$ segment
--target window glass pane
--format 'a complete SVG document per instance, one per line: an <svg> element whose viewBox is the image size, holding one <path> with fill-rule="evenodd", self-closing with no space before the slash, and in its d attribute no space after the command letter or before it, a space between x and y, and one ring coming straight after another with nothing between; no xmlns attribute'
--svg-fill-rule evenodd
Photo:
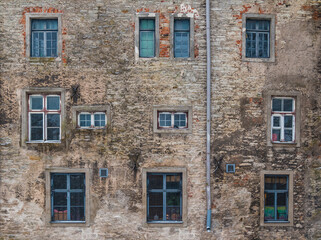
<svg viewBox="0 0 321 240"><path fill-rule="evenodd" d="M105 126L105 114L94 114L94 126L97 127L101 127Z"/></svg>
<svg viewBox="0 0 321 240"><path fill-rule="evenodd" d="M282 119L278 116L273 116L273 127L280 127L280 119Z"/></svg>
<svg viewBox="0 0 321 240"><path fill-rule="evenodd" d="M280 129L273 129L272 132L272 141L280 141Z"/></svg>
<svg viewBox="0 0 321 240"><path fill-rule="evenodd" d="M181 182L181 175L166 175L166 189L180 189L181 187L180 180Z"/></svg>
<svg viewBox="0 0 321 240"><path fill-rule="evenodd" d="M272 100L272 111L282 111L282 99L274 98Z"/></svg>
<svg viewBox="0 0 321 240"><path fill-rule="evenodd" d="M67 192L53 192L53 205L55 206L62 207L67 206Z"/></svg>
<svg viewBox="0 0 321 240"><path fill-rule="evenodd" d="M52 220L55 221L67 221L67 206L63 207L54 207Z"/></svg>
<svg viewBox="0 0 321 240"><path fill-rule="evenodd" d="M42 110L43 108L43 97L41 96L30 96L30 109L33 110Z"/></svg>
<svg viewBox="0 0 321 240"><path fill-rule="evenodd" d="M70 206L73 207L79 207L84 206L84 193L82 192L71 192L70 195Z"/></svg>
<svg viewBox="0 0 321 240"><path fill-rule="evenodd" d="M80 127L90 127L91 125L91 114L81 114L79 115L80 119Z"/></svg>
<svg viewBox="0 0 321 240"><path fill-rule="evenodd" d="M256 21L254 20L247 19L246 22L246 29L249 30L255 30L256 28Z"/></svg>
<svg viewBox="0 0 321 240"><path fill-rule="evenodd" d="M147 32L140 32L140 57L154 57L155 55L154 44L155 46L154 35L155 31L149 31Z"/></svg>
<svg viewBox="0 0 321 240"><path fill-rule="evenodd" d="M53 183L52 190L57 189L67 189L67 175L56 174L52 174Z"/></svg>
<svg viewBox="0 0 321 240"><path fill-rule="evenodd" d="M174 128L182 127L186 127L186 114L174 114Z"/></svg>
<svg viewBox="0 0 321 240"><path fill-rule="evenodd" d="M284 127L287 128L292 128L293 118L293 116L284 116Z"/></svg>
<svg viewBox="0 0 321 240"><path fill-rule="evenodd" d="M31 122L31 127L41 127L42 129L43 125L43 114L38 114L32 113L34 114L30 114Z"/></svg>
<svg viewBox="0 0 321 240"><path fill-rule="evenodd" d="M148 189L163 189L163 175L158 175L148 174Z"/></svg>
<svg viewBox="0 0 321 240"><path fill-rule="evenodd" d="M159 115L160 119L160 123L159 123L161 127L170 127L171 125L171 114L169 113L160 113Z"/></svg>
<svg viewBox="0 0 321 240"><path fill-rule="evenodd" d="M277 220L287 220L288 216L287 218L287 193L277 193Z"/></svg>
<svg viewBox="0 0 321 240"><path fill-rule="evenodd" d="M140 19L140 30L154 30L155 28L155 20L153 19Z"/></svg>
<svg viewBox="0 0 321 240"><path fill-rule="evenodd" d="M43 128L31 128L31 138L30 140L34 141L39 140L43 140Z"/></svg>
<svg viewBox="0 0 321 240"><path fill-rule="evenodd" d="M277 176L279 177L275 177L275 182L277 191L278 190L287 190L287 177L285 176Z"/></svg>
<svg viewBox="0 0 321 240"><path fill-rule="evenodd" d="M48 96L47 99L47 110L59 110L60 108L60 97L58 96Z"/></svg>
<svg viewBox="0 0 321 240"><path fill-rule="evenodd" d="M293 99L284 99L284 108L283 110L288 112L292 112L293 110Z"/></svg>
<svg viewBox="0 0 321 240"><path fill-rule="evenodd" d="M273 193L265 193L264 196L265 196L264 203L264 220L273 220L275 219L275 215L274 200L275 194Z"/></svg>
<svg viewBox="0 0 321 240"><path fill-rule="evenodd" d="M70 210L71 210L70 215L71 221L85 221L85 210L84 212L85 208L83 207L71 207Z"/></svg>
<svg viewBox="0 0 321 240"><path fill-rule="evenodd" d="M71 174L70 177L70 189L84 189L84 185L85 175L83 174Z"/></svg>
<svg viewBox="0 0 321 240"><path fill-rule="evenodd" d="M59 136L60 130L59 128L48 128L47 131L47 140L60 140Z"/></svg>
<svg viewBox="0 0 321 240"><path fill-rule="evenodd" d="M163 193L149 193L148 202L149 209L148 210L149 214L148 215L148 220L151 221L158 221L163 220Z"/></svg>
<svg viewBox="0 0 321 240"><path fill-rule="evenodd" d="M32 30L45 30L46 28L46 20L38 19L32 19Z"/></svg>
<svg viewBox="0 0 321 240"><path fill-rule="evenodd" d="M265 190L271 190L275 189L275 183L274 185L275 181L275 178L272 176L265 176Z"/></svg>
<svg viewBox="0 0 321 240"><path fill-rule="evenodd" d="M293 134L292 129L290 130L284 130L284 137L285 139L283 140L288 141L293 141Z"/></svg>
<svg viewBox="0 0 321 240"><path fill-rule="evenodd" d="M60 114L47 114L47 127L60 127Z"/></svg>
<svg viewBox="0 0 321 240"><path fill-rule="evenodd" d="M181 220L180 205L181 200L180 196L180 192L176 193L166 193L166 220L179 221Z"/></svg>
<svg viewBox="0 0 321 240"><path fill-rule="evenodd" d="M191 22L187 19L183 19L181 20L175 19L174 23L174 27L175 31L189 31L190 23Z"/></svg>

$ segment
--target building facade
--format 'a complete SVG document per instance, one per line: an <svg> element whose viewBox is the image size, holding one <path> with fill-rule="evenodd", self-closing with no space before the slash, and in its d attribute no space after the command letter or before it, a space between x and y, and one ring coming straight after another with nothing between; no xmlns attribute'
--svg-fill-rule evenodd
<svg viewBox="0 0 321 240"><path fill-rule="evenodd" d="M206 1L121 1L117 0L75 1L4 1L0 3L1 48L0 109L1 190L0 239L286 239L321 239L320 200L321 171L320 152L320 108L321 34L321 1L253 1L210 1L211 83L211 229L207 232L206 185L206 53Z"/></svg>

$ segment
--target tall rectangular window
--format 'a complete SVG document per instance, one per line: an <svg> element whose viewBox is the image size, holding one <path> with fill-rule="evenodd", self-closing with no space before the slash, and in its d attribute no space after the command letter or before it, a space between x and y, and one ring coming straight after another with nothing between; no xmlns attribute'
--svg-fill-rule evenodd
<svg viewBox="0 0 321 240"><path fill-rule="evenodd" d="M287 221L288 221L288 211L289 200L288 202L289 194L289 182L288 175L265 175L264 178L264 222Z"/></svg>
<svg viewBox="0 0 321 240"><path fill-rule="evenodd" d="M81 222L85 222L85 194L85 173L50 173L51 199L51 221L56 222L66 221Z"/></svg>
<svg viewBox="0 0 321 240"><path fill-rule="evenodd" d="M190 50L189 52L190 46L190 20L188 19L175 19L174 22L174 57L177 58L186 58L190 57Z"/></svg>
<svg viewBox="0 0 321 240"><path fill-rule="evenodd" d="M28 118L29 126L29 141L42 142L51 142L60 141L61 135L61 110L60 95L49 95L33 94L29 96Z"/></svg>
<svg viewBox="0 0 321 240"><path fill-rule="evenodd" d="M147 173L147 222L182 222L182 205L183 207L182 198L182 173Z"/></svg>
<svg viewBox="0 0 321 240"><path fill-rule="evenodd" d="M57 57L58 55L57 49L58 25L58 20L56 19L32 19L31 22L31 57Z"/></svg>
<svg viewBox="0 0 321 240"><path fill-rule="evenodd" d="M263 20L247 19L246 22L246 57L249 58L269 58L270 56L270 21L268 20Z"/></svg>
<svg viewBox="0 0 321 240"><path fill-rule="evenodd" d="M271 123L271 141L276 143L280 142L280 143L284 142L288 143L290 142L294 142L295 138L295 102L294 98L289 98L273 97L272 100Z"/></svg>
<svg viewBox="0 0 321 240"><path fill-rule="evenodd" d="M155 19L139 19L139 56L143 58L150 58L155 57Z"/></svg>

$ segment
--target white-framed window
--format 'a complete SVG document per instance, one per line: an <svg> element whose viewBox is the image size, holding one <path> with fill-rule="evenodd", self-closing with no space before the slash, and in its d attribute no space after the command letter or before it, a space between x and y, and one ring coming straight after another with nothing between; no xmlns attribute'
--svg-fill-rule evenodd
<svg viewBox="0 0 321 240"><path fill-rule="evenodd" d="M159 129L164 128L187 128L188 126L188 113L186 112L167 112L159 111L158 114L158 127Z"/></svg>
<svg viewBox="0 0 321 240"><path fill-rule="evenodd" d="M60 142L61 138L61 99L60 95L40 94L29 94L28 97L28 136L29 142Z"/></svg>
<svg viewBox="0 0 321 240"><path fill-rule="evenodd" d="M274 143L291 143L295 142L295 99L291 97L272 97L271 102L272 109L271 112L271 141Z"/></svg>
<svg viewBox="0 0 321 240"><path fill-rule="evenodd" d="M81 128L104 128L106 125L107 120L106 113L104 112L80 112L78 115L78 127Z"/></svg>

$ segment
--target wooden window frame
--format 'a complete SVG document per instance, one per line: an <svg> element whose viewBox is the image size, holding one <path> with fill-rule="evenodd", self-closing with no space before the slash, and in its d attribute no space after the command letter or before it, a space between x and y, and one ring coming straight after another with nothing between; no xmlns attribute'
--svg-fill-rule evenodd
<svg viewBox="0 0 321 240"><path fill-rule="evenodd" d="M173 50L174 58L189 58L191 53L190 49L191 47L190 48L191 41L190 43L191 37L191 28L190 30L191 26L190 19L188 18L174 18L174 31L173 35L174 33L173 39L174 37L173 46ZM176 39L175 37L175 33L178 33L176 32L188 33L188 47L187 45L188 51L188 56L184 57L178 57L174 55L176 55L175 48ZM181 21L183 20L188 21L189 29L187 30L176 30L175 27L175 21Z"/></svg>
<svg viewBox="0 0 321 240"><path fill-rule="evenodd" d="M170 111L158 111L157 114L157 128L160 129L187 129L188 127L188 112ZM186 120L186 125L182 127L175 128L175 114L185 114L186 117L185 122ZM161 126L160 123L160 114L171 114L171 126Z"/></svg>

